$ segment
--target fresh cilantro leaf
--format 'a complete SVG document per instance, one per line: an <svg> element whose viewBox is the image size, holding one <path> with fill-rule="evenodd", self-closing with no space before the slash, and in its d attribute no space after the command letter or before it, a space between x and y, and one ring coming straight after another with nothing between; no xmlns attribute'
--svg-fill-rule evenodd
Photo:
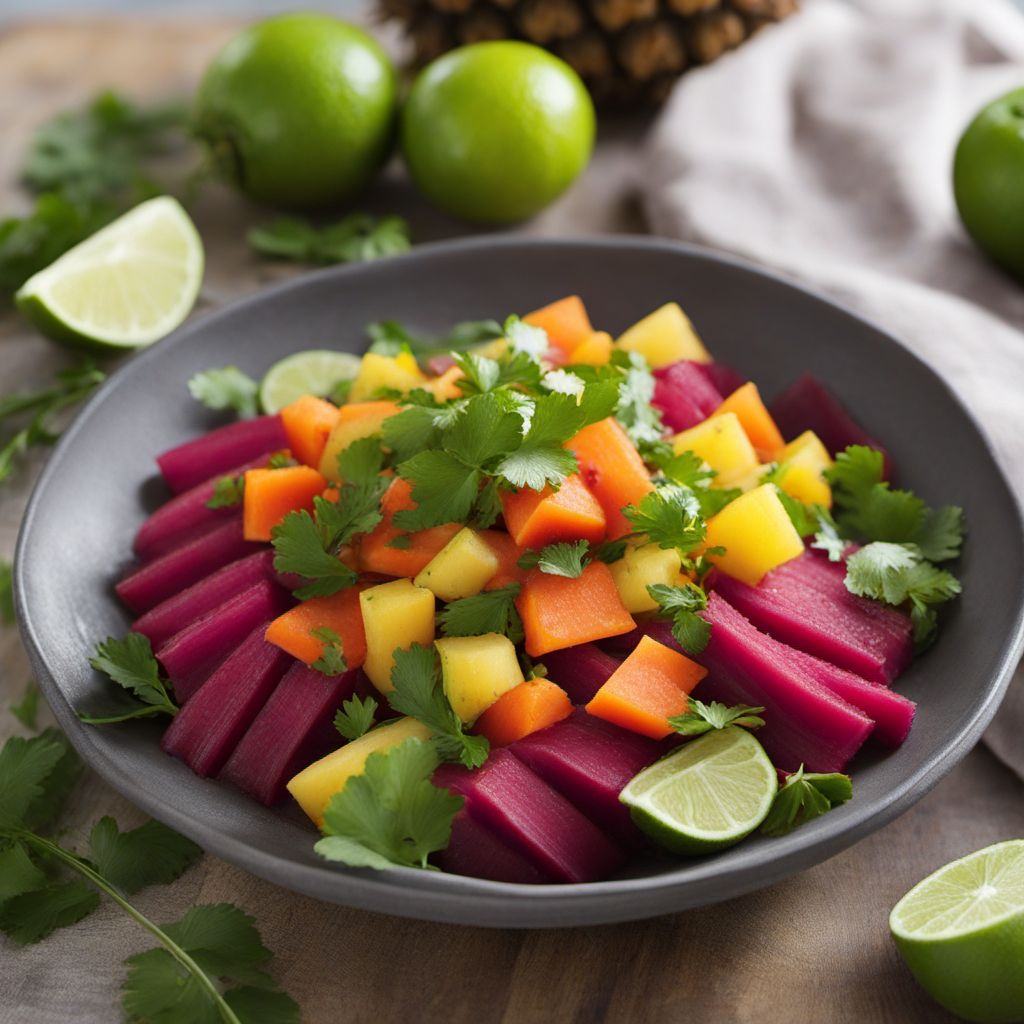
<svg viewBox="0 0 1024 1024"><path fill-rule="evenodd" d="M584 380L574 373L561 369L547 371L541 378L541 384L549 391L574 397L578 400L582 398L586 387Z"/></svg>
<svg viewBox="0 0 1024 1024"><path fill-rule="evenodd" d="M451 707L441 685L441 677L437 654L434 649L415 644L406 650L395 649L392 676L393 689L388 695L389 704L397 712L417 719L433 731L435 735L438 751L443 759L458 761L470 768L480 767L488 757L489 745L485 737L468 735L463 732L463 724Z"/></svg>
<svg viewBox="0 0 1024 1024"><path fill-rule="evenodd" d="M159 822L151 820L134 829L121 832L113 818L108 816L98 820L89 836L89 857L96 870L123 893L132 894L147 886L171 883L202 856L202 848Z"/></svg>
<svg viewBox="0 0 1024 1024"><path fill-rule="evenodd" d="M761 830L764 834L775 837L783 836L794 829L844 803L852 798L852 782L849 776L841 773L806 773L802 764L797 771L789 776L785 784L779 791L767 816L761 826Z"/></svg>
<svg viewBox="0 0 1024 1024"><path fill-rule="evenodd" d="M578 469L576 459L572 452L555 445L525 445L505 457L497 467L497 471L511 487L542 491L546 485L559 486L563 480Z"/></svg>
<svg viewBox="0 0 1024 1024"><path fill-rule="evenodd" d="M356 695L343 702L342 707L336 714L334 721L334 726L341 736L348 740L355 740L370 730L374 724L378 703L373 697L361 698Z"/></svg>
<svg viewBox="0 0 1024 1024"><path fill-rule="evenodd" d="M492 460L517 445L521 438L521 419L515 412L509 410L506 403L494 392L478 396L467 401L444 433L444 446L446 451L468 465L482 468Z"/></svg>
<svg viewBox="0 0 1024 1024"><path fill-rule="evenodd" d="M659 447L665 432L660 411L652 404L655 387L655 380L644 358L636 353L616 353L625 359L624 365L617 367L621 376L618 386L618 400L614 414L636 446L642 450Z"/></svg>
<svg viewBox="0 0 1024 1024"><path fill-rule="evenodd" d="M500 498L500 494L496 480L491 479L480 489L467 524L478 530L486 529L492 526L503 513L503 508Z"/></svg>
<svg viewBox="0 0 1024 1024"><path fill-rule="evenodd" d="M23 816L22 825L27 828L36 829L48 827L59 818L70 798L84 770L83 764L62 733L51 726L27 742L58 743L61 753L40 783L40 793L29 804Z"/></svg>
<svg viewBox="0 0 1024 1024"><path fill-rule="evenodd" d="M943 506L936 509L928 509L921 524L912 540L921 552L923 558L931 562L940 562L954 559L959 556L965 530L963 509L956 506Z"/></svg>
<svg viewBox="0 0 1024 1024"><path fill-rule="evenodd" d="M539 551L529 551L518 560L519 567L528 569L536 567L546 574L574 578L581 576L586 564L586 557L590 543L584 539L573 543L562 542L548 545Z"/></svg>
<svg viewBox="0 0 1024 1024"><path fill-rule="evenodd" d="M593 552L593 559L610 564L618 561L624 557L627 547L627 543L624 537L620 539L602 542Z"/></svg>
<svg viewBox="0 0 1024 1024"><path fill-rule="evenodd" d="M394 216L379 218L360 213L353 213L332 224L317 228L308 221L290 217L280 218L268 225L251 229L248 234L249 245L261 255L300 262L318 264L353 262L366 262L407 251L411 247L408 224L404 219Z"/></svg>
<svg viewBox="0 0 1024 1024"><path fill-rule="evenodd" d="M135 700L123 710L118 709L99 715L79 712L79 718L90 724L107 724L137 717L147 717L159 714L175 715L179 709L169 694L167 682L161 677L159 664L154 656L149 639L141 634L130 632L121 639L111 637L96 646L96 653L90 660L90 665L134 696Z"/></svg>
<svg viewBox="0 0 1024 1024"><path fill-rule="evenodd" d="M658 603L661 612L673 619L672 635L684 650L691 654L698 654L706 648L710 638L711 626L698 613L707 607L707 595L701 587L691 583L681 586L671 586L663 584L648 585L647 590L652 599Z"/></svg>
<svg viewBox="0 0 1024 1024"><path fill-rule="evenodd" d="M24 728L35 731L37 724L37 720L40 692L39 688L33 680L29 680L24 689L21 698L16 702L11 703L9 709L12 714Z"/></svg>
<svg viewBox="0 0 1024 1024"><path fill-rule="evenodd" d="M0 846L0 905L16 896L42 888L48 883L48 877L32 860L25 846L20 842L6 839L6 845Z"/></svg>
<svg viewBox="0 0 1024 1024"><path fill-rule="evenodd" d="M320 640L323 645L320 656L310 666L324 675L333 676L339 675L347 671L348 665L345 657L341 638L337 632L327 627L319 627L310 631L310 635L315 639Z"/></svg>
<svg viewBox="0 0 1024 1024"><path fill-rule="evenodd" d="M454 362L463 372L464 376L459 382L459 386L464 395L483 394L491 391L500 384L501 368L497 360L471 352L453 354Z"/></svg>
<svg viewBox="0 0 1024 1024"><path fill-rule="evenodd" d="M0 905L0 930L14 943L22 945L38 942L57 929L76 923L98 908L100 900L98 893L82 880L49 882L41 887L17 895Z"/></svg>
<svg viewBox="0 0 1024 1024"><path fill-rule="evenodd" d="M15 624L15 612L13 594L13 567L9 561L0 559L0 624L7 626Z"/></svg>
<svg viewBox="0 0 1024 1024"><path fill-rule="evenodd" d="M420 405L405 407L401 412L387 418L382 425L382 444L393 452L397 461L401 462L423 450L438 447L442 417L447 415L447 411Z"/></svg>
<svg viewBox="0 0 1024 1024"><path fill-rule="evenodd" d="M765 711L764 707L739 704L730 706L714 701L707 704L690 697L685 714L668 718L669 725L679 734L686 736L696 736L712 730L718 730L733 726L739 726L749 729L755 729L764 725L764 719L760 717L760 713Z"/></svg>
<svg viewBox="0 0 1024 1024"><path fill-rule="evenodd" d="M379 484L379 476L384 466L384 455L379 434L356 440L344 448L338 458L338 466L341 477L344 482L365 491L375 489Z"/></svg>
<svg viewBox="0 0 1024 1024"><path fill-rule="evenodd" d="M240 416L246 418L256 416L257 410L258 383L235 366L226 366L219 368L211 368L193 375L188 382L188 388L192 397L207 407L214 410L233 410Z"/></svg>
<svg viewBox="0 0 1024 1024"><path fill-rule="evenodd" d="M688 554L703 543L705 534L705 525L700 513L699 504L692 491L675 485L667 485L658 488L644 496L639 505L628 505L622 512L632 525L634 535L645 535L650 541L665 549L675 549L682 554Z"/></svg>
<svg viewBox="0 0 1024 1024"><path fill-rule="evenodd" d="M776 493L793 526L802 539L816 534L820 528L818 514L819 506L808 505L785 492L779 485L774 483Z"/></svg>
<svg viewBox="0 0 1024 1024"><path fill-rule="evenodd" d="M358 578L357 573L341 562L337 554L329 550L316 520L305 510L298 510L289 513L272 531L272 543L275 551L274 566L279 573L292 573L311 581L294 592L301 601L316 596L328 596L354 584Z"/></svg>
<svg viewBox="0 0 1024 1024"><path fill-rule="evenodd" d="M501 337L503 328L495 320L482 320L456 323L446 336L434 338L415 336L397 321L373 322L366 327L371 341L370 351L384 355L396 355L405 349L422 358L437 354L464 350Z"/></svg>
<svg viewBox="0 0 1024 1024"><path fill-rule="evenodd" d="M244 488L245 478L243 474L236 477L226 476L221 477L215 482L213 494L205 503L208 508L215 509L238 506L242 503L244 496Z"/></svg>
<svg viewBox="0 0 1024 1024"><path fill-rule="evenodd" d="M709 467L702 458L692 451L687 450L672 456L659 465L667 479L692 490L710 486L716 476L717 472Z"/></svg>
<svg viewBox="0 0 1024 1024"><path fill-rule="evenodd" d="M864 446L855 445L847 447L843 452L837 454L834 465L825 471L825 476L833 490L833 496L837 506L842 509L854 509L866 503L874 487L882 482L884 473L884 457L880 451Z"/></svg>
<svg viewBox="0 0 1024 1024"><path fill-rule="evenodd" d="M373 753L367 758L363 773L350 778L343 789L332 797L324 813L324 837L315 846L316 852L327 859L353 866L384 870L398 866L429 867L428 860L431 853L445 848L450 840L452 820L463 804L462 798L432 784L431 777L439 762L438 754L433 744L411 738L384 752Z"/></svg>
<svg viewBox="0 0 1024 1024"><path fill-rule="evenodd" d="M520 586L517 582L504 587L482 592L477 595L453 601L444 606L438 616L440 628L444 636L476 636L488 633L498 633L508 636L515 644L523 640L522 624L515 606L515 598L519 595Z"/></svg>
<svg viewBox="0 0 1024 1024"><path fill-rule="evenodd" d="M451 522L463 522L467 520L477 498L481 482L481 472L445 451L423 451L397 466L398 474L413 485L411 496L417 507L396 512L393 523L400 529L414 531Z"/></svg>
<svg viewBox="0 0 1024 1024"><path fill-rule="evenodd" d="M267 463L267 468L272 469L279 469L293 467L299 465L297 461L289 455L287 451L280 451L272 454Z"/></svg>
<svg viewBox="0 0 1024 1024"><path fill-rule="evenodd" d="M349 378L336 381L331 387L328 393L327 398L334 404L340 406L347 402L354 380Z"/></svg>
<svg viewBox="0 0 1024 1024"><path fill-rule="evenodd" d="M513 353L522 353L535 362L539 362L547 352L550 346L547 332L542 328L526 323L517 316L513 315L507 318L505 322L503 332Z"/></svg>
<svg viewBox="0 0 1024 1024"><path fill-rule="evenodd" d="M818 522L818 529L810 546L815 549L825 551L830 561L835 562L841 561L846 550L849 546L849 542L840 537L836 524L829 512L819 506L816 510Z"/></svg>
<svg viewBox="0 0 1024 1024"><path fill-rule="evenodd" d="M0 830L21 827L31 815L33 807L46 791L46 782L66 752L66 744L52 730L30 739L11 736L0 750Z"/></svg>

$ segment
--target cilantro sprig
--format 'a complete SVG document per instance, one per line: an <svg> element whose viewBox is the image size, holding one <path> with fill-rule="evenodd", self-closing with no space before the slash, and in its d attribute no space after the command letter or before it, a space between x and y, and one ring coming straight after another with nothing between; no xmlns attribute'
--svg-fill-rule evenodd
<svg viewBox="0 0 1024 1024"><path fill-rule="evenodd" d="M374 725L376 712L379 706L377 700L372 697L363 698L355 695L343 702L334 719L334 725L339 734L346 740L356 740L371 729Z"/></svg>
<svg viewBox="0 0 1024 1024"><path fill-rule="evenodd" d="M122 638L109 637L97 645L89 664L124 690L132 698L102 713L79 712L79 718L88 724L98 725L115 723L137 718L151 717L164 714L175 716L179 709L171 696L168 684L153 653L149 639L141 634L130 632Z"/></svg>
<svg viewBox="0 0 1024 1024"><path fill-rule="evenodd" d="M443 636L477 636L489 633L499 633L507 636L515 643L521 642L524 636L522 623L515 606L515 600L521 588L517 582L506 586L447 603L438 614L439 626Z"/></svg>
<svg viewBox="0 0 1024 1024"><path fill-rule="evenodd" d="M648 585L647 590L650 596L658 605L661 613L672 618L672 632L675 639L686 652L699 655L706 647L710 639L711 627L698 613L707 608L707 596L705 591L694 583L672 586L662 584Z"/></svg>
<svg viewBox="0 0 1024 1024"><path fill-rule="evenodd" d="M207 508L216 509L239 506L244 498L244 487L245 479L244 474L234 477L228 475L217 478L212 495L205 503Z"/></svg>
<svg viewBox="0 0 1024 1024"><path fill-rule="evenodd" d="M24 728L34 731L37 727L37 720L39 704L41 694L38 686L35 681L30 679L25 686L19 699L10 703L8 710Z"/></svg>
<svg viewBox="0 0 1024 1024"><path fill-rule="evenodd" d="M311 668L327 676L334 676L342 674L347 671L348 665L345 657L342 639L336 631L327 627L318 627L310 631L310 635L315 639L320 640L323 646L320 656L311 664Z"/></svg>
<svg viewBox="0 0 1024 1024"><path fill-rule="evenodd" d="M676 733L685 736L696 736L714 730L721 730L734 725L749 729L756 729L766 724L759 714L767 709L761 706L750 706L741 704L729 706L715 700L707 704L690 697L685 714L668 718L668 723Z"/></svg>
<svg viewBox="0 0 1024 1024"><path fill-rule="evenodd" d="M761 826L761 832L772 837L780 837L811 820L852 799L852 781L849 776L841 773L807 773L801 764L797 771L791 774L777 794L770 810Z"/></svg>
<svg viewBox="0 0 1024 1024"><path fill-rule="evenodd" d="M397 321L372 322L366 328L371 341L368 351L383 355L394 356L407 349L419 358L428 358L433 355L463 350L500 338L502 334L502 327L496 320L485 320L457 322L446 335L438 337L427 337L414 334Z"/></svg>
<svg viewBox="0 0 1024 1024"><path fill-rule="evenodd" d="M206 369L195 374L188 380L188 390L193 398L212 410L219 411L232 410L245 419L257 415L259 383L234 365L228 365L223 367Z"/></svg>
<svg viewBox="0 0 1024 1024"><path fill-rule="evenodd" d="M255 252L268 257L310 264L327 264L351 262L366 262L407 251L411 245L408 223L402 217L390 216L378 218L364 213L353 213L334 223L318 227L303 219L289 217L279 218L268 225L251 229L248 234L248 242Z"/></svg>
<svg viewBox="0 0 1024 1024"><path fill-rule="evenodd" d="M543 573L570 578L579 578L588 563L589 543L586 539L573 542L560 542L548 545L539 550L528 550L518 560L519 567L526 569L537 568Z"/></svg>

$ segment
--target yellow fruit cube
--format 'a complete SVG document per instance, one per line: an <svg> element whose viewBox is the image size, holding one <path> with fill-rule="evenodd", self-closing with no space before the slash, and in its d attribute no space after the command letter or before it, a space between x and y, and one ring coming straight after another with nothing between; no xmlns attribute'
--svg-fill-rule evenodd
<svg viewBox="0 0 1024 1024"><path fill-rule="evenodd" d="M318 827L322 827L324 813L331 798L343 789L349 778L362 774L367 759L372 753L383 752L411 738L427 741L432 732L416 719L405 717L379 727L348 743L305 768L287 783L287 788L302 809Z"/></svg>
<svg viewBox="0 0 1024 1024"><path fill-rule="evenodd" d="M336 483L340 480L338 457L353 442L380 432L384 420L398 411L398 407L394 403L374 401L344 406L342 416L332 429L321 457L319 472L329 480Z"/></svg>
<svg viewBox="0 0 1024 1024"><path fill-rule="evenodd" d="M490 341L481 343L472 347L470 351L485 358L500 359L508 350L509 344L505 338L497 338Z"/></svg>
<svg viewBox="0 0 1024 1024"><path fill-rule="evenodd" d="M637 352L645 357L651 369L660 368L684 359L708 364L712 359L694 329L689 319L677 303L671 302L654 311L627 330L616 341L616 347L624 351Z"/></svg>
<svg viewBox="0 0 1024 1024"><path fill-rule="evenodd" d="M729 412L718 416L714 416L674 436L671 442L676 455L691 450L719 474L712 480L713 486L724 487L738 486L738 482L758 469L759 462L757 454L735 413Z"/></svg>
<svg viewBox="0 0 1024 1024"><path fill-rule="evenodd" d="M369 588L360 593L360 606L363 618L367 652L363 668L366 675L381 693L386 694L393 689L391 674L394 664L393 652L398 648L407 649L414 644L428 645L433 641L435 633L435 596L430 590L415 585L411 579L399 579Z"/></svg>
<svg viewBox="0 0 1024 1024"><path fill-rule="evenodd" d="M833 465L833 461L827 449L823 443L813 431L808 430L784 446L779 455L779 461L793 465L800 465L816 471L820 474Z"/></svg>
<svg viewBox="0 0 1024 1024"><path fill-rule="evenodd" d="M440 599L447 602L478 594L499 569L499 562L491 547L471 528L466 527L459 531L424 568L413 580L416 585L430 590Z"/></svg>
<svg viewBox="0 0 1024 1024"><path fill-rule="evenodd" d="M738 497L707 523L706 548L725 547L725 554L710 556L721 571L752 586L756 586L769 570L804 553L804 544L785 511L774 485L765 484Z"/></svg>
<svg viewBox="0 0 1024 1024"><path fill-rule="evenodd" d="M830 509L832 505L832 494L830 486L817 471L797 463L784 463L781 467L776 481L781 490L790 496L806 504L812 505L816 504Z"/></svg>
<svg viewBox="0 0 1024 1024"><path fill-rule="evenodd" d="M672 586L676 585L681 568L681 560L678 551L662 549L655 544L647 544L640 546L628 546L623 557L609 566L622 603L631 614L657 610L658 605L647 591L648 585L661 584Z"/></svg>
<svg viewBox="0 0 1024 1024"><path fill-rule="evenodd" d="M605 365L610 361L614 346L611 337L605 332L599 331L593 333L588 339L582 342L573 349L569 360L571 364L594 365L594 366Z"/></svg>
<svg viewBox="0 0 1024 1024"><path fill-rule="evenodd" d="M495 632L478 636L445 638L436 641L435 645L440 654L444 690L455 713L465 723L472 723L504 693L523 682L524 678L513 643L504 635Z"/></svg>
<svg viewBox="0 0 1024 1024"><path fill-rule="evenodd" d="M349 394L349 402L360 402L372 399L382 389L393 389L404 393L423 386L427 378L420 370L414 356L406 351L392 357L370 352L363 356L359 371L352 384Z"/></svg>

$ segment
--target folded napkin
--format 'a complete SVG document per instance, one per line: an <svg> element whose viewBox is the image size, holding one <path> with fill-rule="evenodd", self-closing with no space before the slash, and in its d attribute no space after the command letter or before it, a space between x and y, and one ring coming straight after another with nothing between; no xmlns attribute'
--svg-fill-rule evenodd
<svg viewBox="0 0 1024 1024"><path fill-rule="evenodd" d="M677 87L653 133L645 168L644 199L651 230L735 253L808 282L887 327L951 381L985 427L1018 494L1024 495L1024 334L1024 287L991 266L969 241L958 220L950 188L952 155L959 134L981 104L1024 83L1024 16L1006 0L806 0L803 12L713 65L687 75ZM1024 777L1024 672L1019 671L1004 705L985 738L994 751Z"/></svg>

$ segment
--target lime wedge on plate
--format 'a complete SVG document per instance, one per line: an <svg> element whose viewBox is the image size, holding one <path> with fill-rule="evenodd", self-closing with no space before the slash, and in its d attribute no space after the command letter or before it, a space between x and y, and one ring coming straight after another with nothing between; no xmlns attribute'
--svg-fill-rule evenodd
<svg viewBox="0 0 1024 1024"><path fill-rule="evenodd" d="M620 794L620 800L629 807L636 824L661 846L680 854L706 854L735 844L751 833L766 817L777 792L777 773L758 740L743 728L733 726L708 733L689 742L636 776Z"/></svg>
<svg viewBox="0 0 1024 1024"><path fill-rule="evenodd" d="M260 387L260 399L264 412L272 414L306 394L324 397L331 395L337 384L355 378L361 365L361 358L350 353L327 350L309 350L296 353L277 362L266 373Z"/></svg>
<svg viewBox="0 0 1024 1024"><path fill-rule="evenodd" d="M911 889L896 905L890 915L890 930L909 969L930 995L953 1013L968 1020L982 1022L1024 1021L1024 839L1015 839L990 846L944 866Z"/></svg>
<svg viewBox="0 0 1024 1024"><path fill-rule="evenodd" d="M183 322L195 303L203 278L204 256L201 240L190 218L174 198L163 196L143 202L62 255L54 263L32 276L16 294L17 305L38 330L55 340L108 349L130 349L146 346L168 334Z"/></svg>

